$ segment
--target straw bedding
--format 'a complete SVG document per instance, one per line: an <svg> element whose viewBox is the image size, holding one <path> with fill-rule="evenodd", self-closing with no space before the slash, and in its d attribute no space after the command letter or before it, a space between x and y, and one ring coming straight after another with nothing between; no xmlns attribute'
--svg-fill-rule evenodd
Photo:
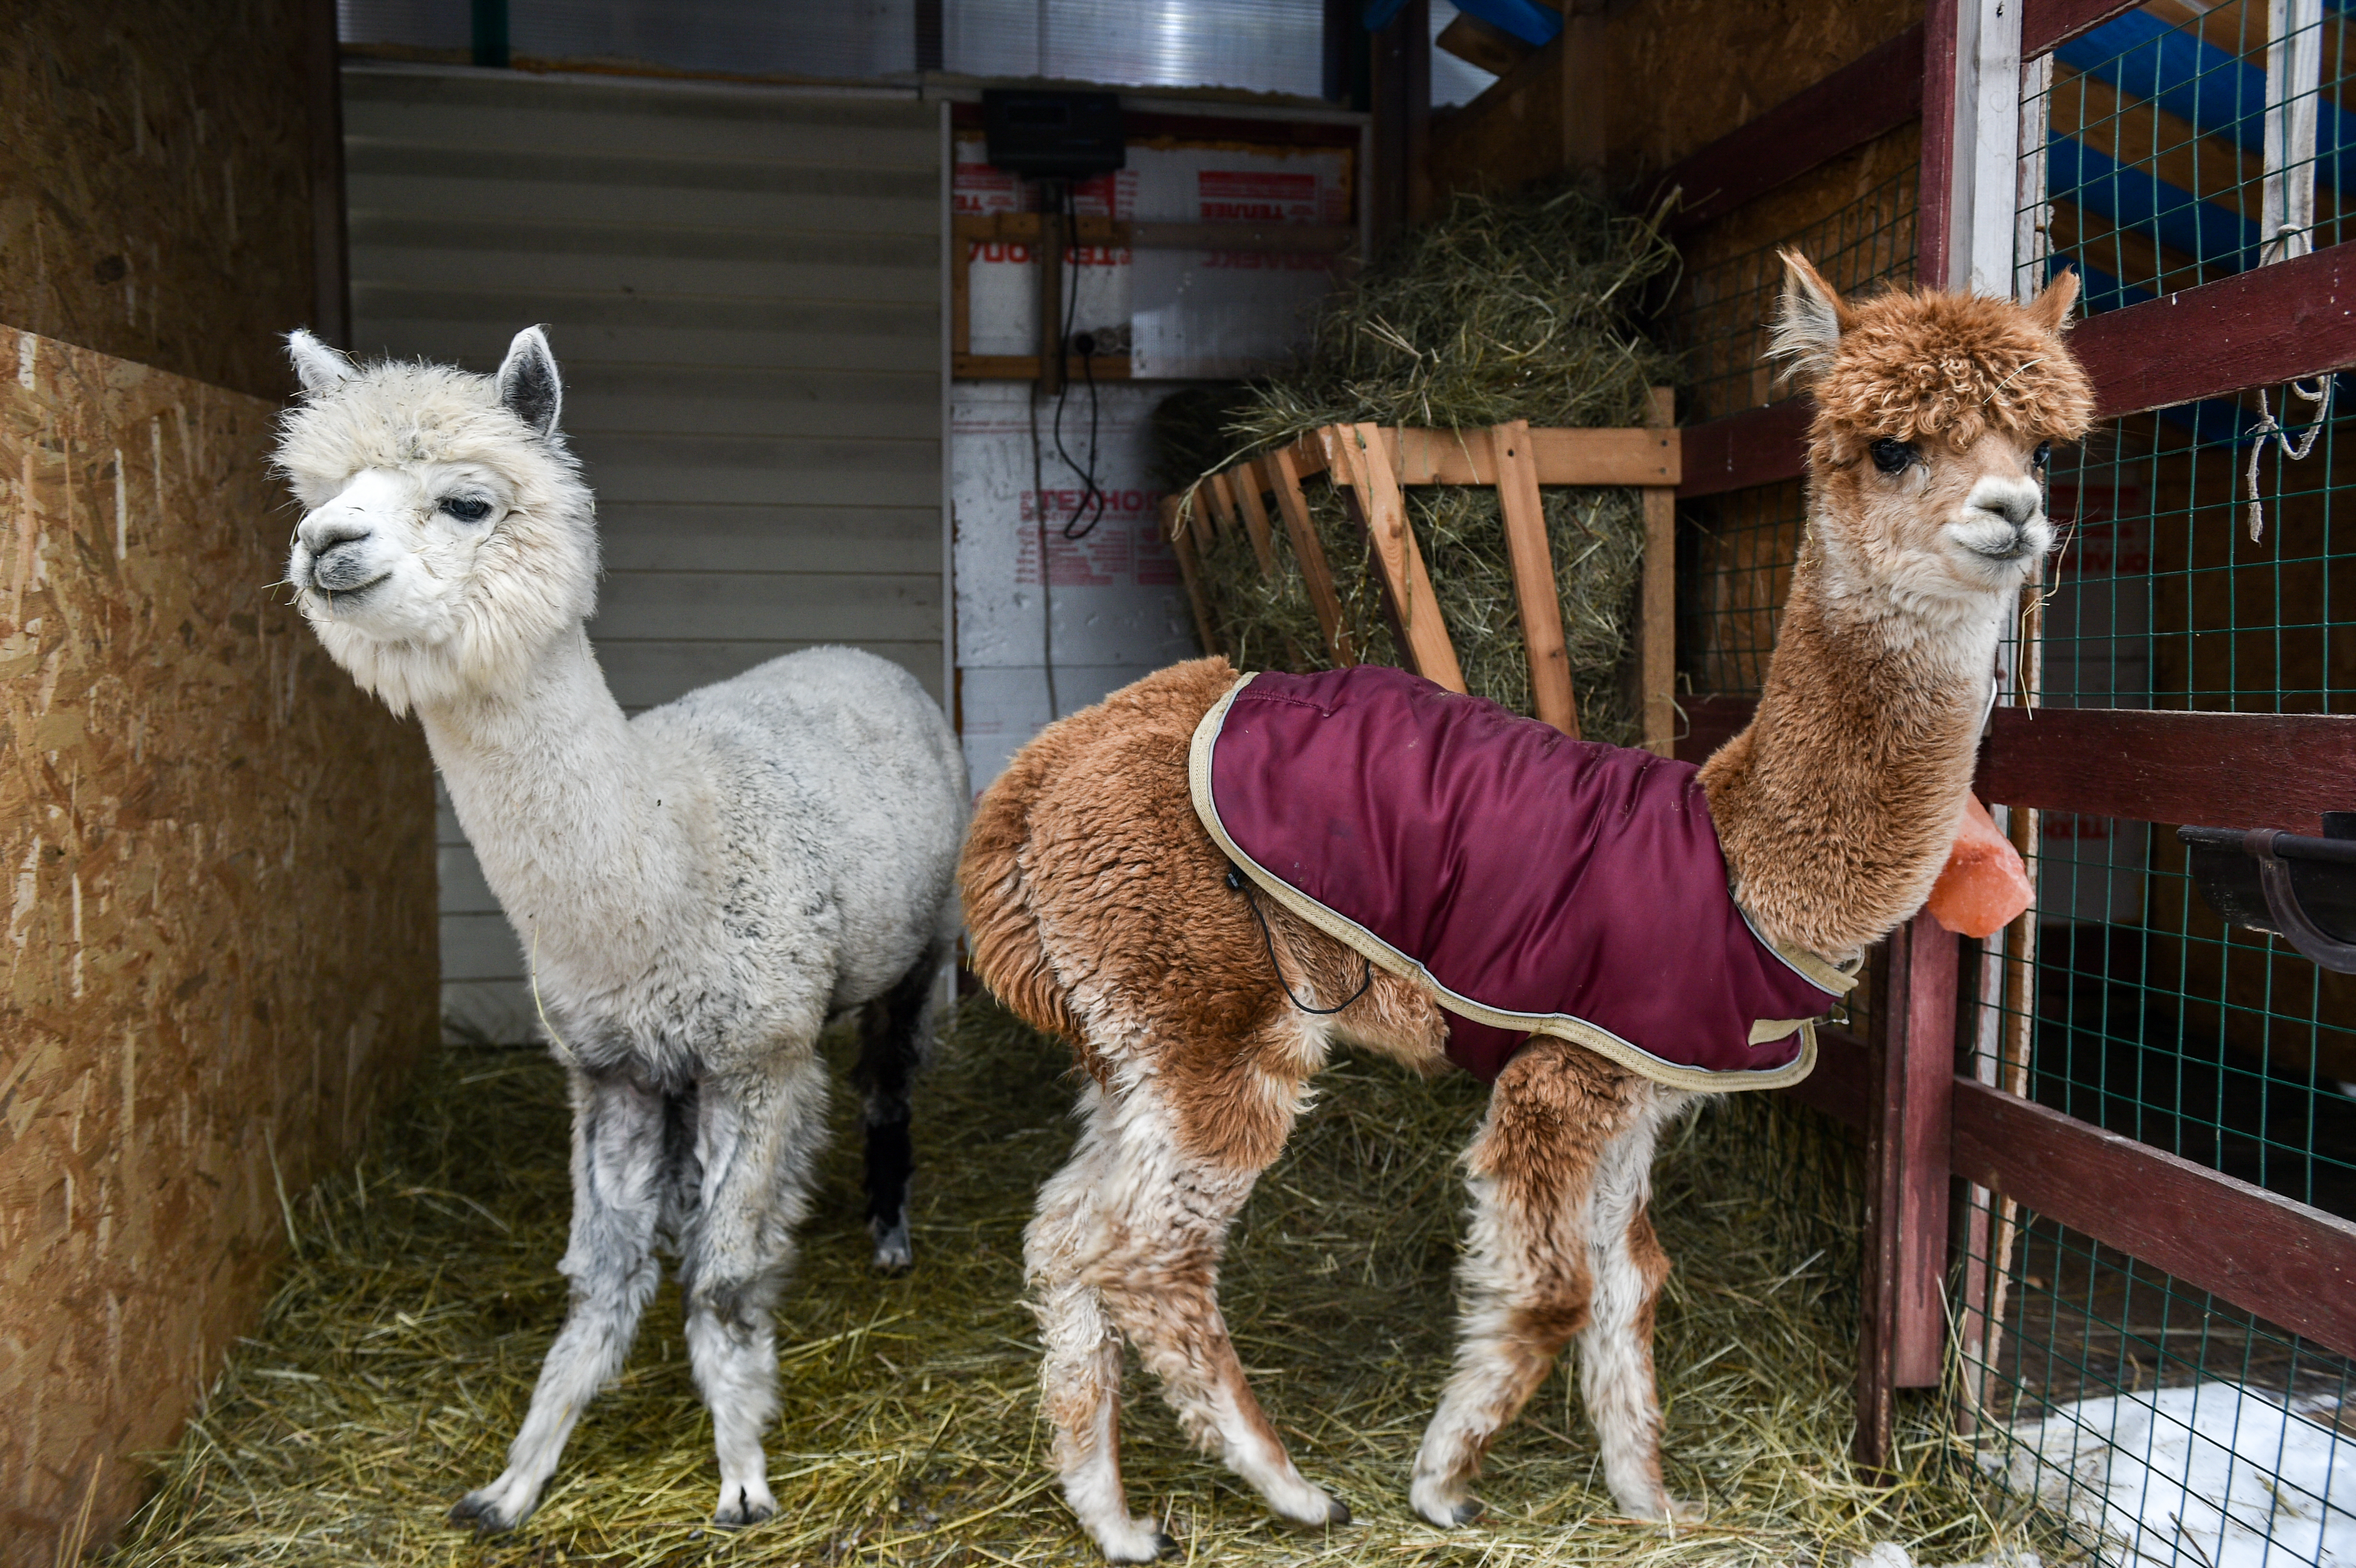
<svg viewBox="0 0 2356 1568"><path fill-rule="evenodd" d="M1512 197L1461 192L1437 219L1407 235L1321 312L1304 357L1286 372L1235 391L1178 393L1156 421L1164 479L1175 486L1246 454L1336 421L1473 430L1520 418L1536 426L1632 426L1645 422L1647 389L1674 379L1674 363L1644 339L1637 319L1641 294L1676 258L1652 224L1622 216L1581 187ZM1631 744L1639 737L1619 678L1645 530L1639 499L1628 490L1547 487L1542 498L1586 737ZM1494 489L1419 486L1407 491L1407 508L1470 690L1523 713L1531 712L1527 671ZM1280 546L1280 573L1266 579L1243 539L1196 528L1204 581L1226 649L1246 667L1326 668L1331 665L1289 549ZM1312 480L1306 492L1344 604L1346 630L1360 658L1399 663L1363 536L1330 484Z"/></svg>
<svg viewBox="0 0 2356 1568"><path fill-rule="evenodd" d="M561 1312L568 1176L561 1075L536 1051L449 1050L359 1169L287 1205L294 1249L275 1297L176 1452L158 1456L159 1491L111 1558L121 1568L162 1564L1044 1564L1095 1561L1051 1488L1034 1405L1034 1329L1020 1304L1020 1233L1037 1184L1072 1143L1067 1054L980 999L965 1006L917 1099L916 1269L899 1279L873 1275L861 1215L856 1102L844 1093L799 1270L780 1307L783 1418L767 1443L780 1517L736 1535L704 1526L716 1484L708 1425L689 1379L672 1286L655 1302L625 1375L588 1410L541 1511L512 1538L478 1545L440 1522L451 1500L496 1473ZM1614 1519L1569 1380L1558 1371L1490 1459L1487 1529L1442 1534L1413 1518L1404 1498L1412 1453L1448 1370L1451 1271L1462 1200L1454 1158L1481 1113L1483 1090L1462 1074L1430 1083L1353 1058L1328 1072L1322 1099L1243 1213L1225 1277L1234 1337L1305 1473L1347 1499L1361 1522L1326 1534L1281 1527L1213 1462L1193 1454L1134 1371L1125 1453L1134 1506L1164 1509L1193 1560L1241 1563L1837 1563L1884 1539L1940 1563L1978 1558L2023 1540L1922 1419L1905 1427L1898 1484L1869 1488L1847 1467L1856 1232L1815 1216L1854 1202L1802 1203L1794 1185L1846 1179L1804 1111L1732 1095L1676 1139L1662 1161L1658 1220L1677 1264L1658 1334L1672 1489L1707 1501L1708 1522L1672 1530Z"/></svg>

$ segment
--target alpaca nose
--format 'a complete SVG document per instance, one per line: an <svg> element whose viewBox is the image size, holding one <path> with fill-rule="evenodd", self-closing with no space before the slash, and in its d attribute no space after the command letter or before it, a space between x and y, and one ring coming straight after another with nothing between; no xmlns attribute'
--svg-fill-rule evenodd
<svg viewBox="0 0 2356 1568"><path fill-rule="evenodd" d="M364 521L347 514L306 518L299 530L303 542L312 555L310 573L314 585L327 591L340 591L358 586L369 575L364 547L374 532Z"/></svg>

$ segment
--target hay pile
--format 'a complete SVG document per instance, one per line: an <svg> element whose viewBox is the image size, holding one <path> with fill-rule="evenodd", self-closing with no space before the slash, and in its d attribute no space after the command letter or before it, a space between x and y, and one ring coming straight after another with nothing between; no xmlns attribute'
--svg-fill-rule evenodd
<svg viewBox="0 0 2356 1568"><path fill-rule="evenodd" d="M1675 252L1649 223L1624 217L1580 187L1533 197L1459 193L1442 216L1405 237L1320 313L1306 356L1286 373L1232 393L1179 393L1156 421L1164 477L1175 486L1237 457L1337 421L1472 430L1519 418L1536 426L1631 426L1644 423L1647 389L1672 379L1674 362L1644 340L1636 317L1646 283L1675 265ZM1639 500L1628 490L1547 488L1543 498L1585 734L1629 744L1639 737L1618 678L1644 538ZM1531 711L1526 654L1515 615L1498 503L1492 488L1414 487L1408 507L1470 690L1526 714ZM1327 668L1329 661L1288 549L1279 576L1264 580L1245 541L1196 529L1215 624L1231 656L1246 667ZM1398 663L1364 537L1329 484L1310 485L1312 507L1338 584L1353 645L1374 662Z"/></svg>
<svg viewBox="0 0 2356 1568"><path fill-rule="evenodd" d="M496 1474L563 1306L565 1116L558 1072L535 1052L448 1051L364 1167L292 1205L299 1248L265 1317L162 1472L160 1491L110 1559L119 1568L201 1564L1092 1564L1097 1559L1052 1491L1034 1407L1035 1330L1020 1305L1020 1232L1037 1184L1072 1141L1066 1053L980 1002L967 1006L918 1101L917 1269L897 1280L873 1275L861 1216L856 1103L843 1095L801 1266L780 1307L783 1418L767 1443L780 1517L736 1535L703 1526L717 1485L708 1431L682 1353L675 1288L666 1284L623 1377L586 1414L541 1511L515 1536L478 1546L440 1522L451 1500ZM1905 1429L1899 1485L1869 1488L1847 1467L1855 1232L1809 1219L1787 1183L1805 1180L1811 1136L1789 1107L1736 1095L1686 1134L1662 1162L1658 1218L1677 1267L1659 1324L1672 1488L1709 1505L1708 1522L1674 1531L1616 1520L1568 1378L1558 1372L1489 1462L1489 1529L1443 1534L1415 1520L1405 1501L1411 1456L1447 1372L1454 1240L1463 1197L1453 1159L1481 1113L1483 1090L1462 1075L1431 1083L1355 1060L1328 1073L1323 1098L1244 1212L1226 1272L1226 1302L1238 1346L1305 1473L1346 1498L1361 1522L1326 1534L1281 1527L1214 1462L1194 1455L1134 1372L1125 1453L1134 1505L1163 1509L1194 1560L1245 1564L1835 1564L1876 1541L1898 1540L1932 1563L1970 1560L2021 1541L2018 1525L1992 1516L1949 1443L1919 1424Z"/></svg>

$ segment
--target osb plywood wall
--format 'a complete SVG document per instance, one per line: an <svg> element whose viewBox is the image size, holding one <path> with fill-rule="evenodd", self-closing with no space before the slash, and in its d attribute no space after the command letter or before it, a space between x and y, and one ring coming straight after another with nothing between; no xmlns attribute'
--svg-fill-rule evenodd
<svg viewBox="0 0 2356 1568"><path fill-rule="evenodd" d="M1921 21L1922 0L1757 0L1740 5L1719 0L1640 0L1602 16L1579 18L1557 43L1530 57L1471 105L1436 116L1431 130L1431 189L1438 195L1457 188L1508 189L1587 166L1599 167L1609 188L1648 196L1654 176Z"/></svg>
<svg viewBox="0 0 2356 1568"><path fill-rule="evenodd" d="M0 1024L0 1563L50 1563L84 1517L99 1540L137 1499L136 1454L168 1445L235 1333L250 1324L282 1235L278 1191L294 1192L359 1143L381 1098L436 1032L430 764L418 733L362 696L274 592L290 517L268 468L273 404L3 327L0 331L0 848L11 883Z"/></svg>
<svg viewBox="0 0 2356 1568"><path fill-rule="evenodd" d="M1732 5L1723 0L1642 0L1610 21L1606 174L1615 187L1637 183L1737 129L1922 19L1921 0L1757 0Z"/></svg>
<svg viewBox="0 0 2356 1568"><path fill-rule="evenodd" d="M321 0L11 0L0 35L0 322L255 395L278 397L292 386L273 336L315 319L312 154L329 100L306 90L309 54L332 18Z"/></svg>

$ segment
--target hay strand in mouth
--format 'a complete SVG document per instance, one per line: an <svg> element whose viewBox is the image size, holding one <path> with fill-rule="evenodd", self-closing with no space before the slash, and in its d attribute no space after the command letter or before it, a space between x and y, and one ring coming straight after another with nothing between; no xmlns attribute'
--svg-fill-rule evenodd
<svg viewBox="0 0 2356 1568"><path fill-rule="evenodd" d="M1074 1138L1067 1053L980 1000L963 1008L916 1099L916 1269L895 1279L872 1273L862 1214L856 1097L839 1093L815 1212L779 1313L781 1417L766 1441L778 1518L734 1534L707 1524L717 1487L709 1425L689 1375L674 1286L650 1307L626 1371L584 1415L540 1511L512 1536L478 1544L442 1522L455 1499L497 1474L562 1311L568 1188L562 1074L537 1051L445 1050L367 1162L291 1203L303 1250L179 1446L157 1459L158 1489L110 1558L120 1568L202 1564L1088 1564L1098 1561L1054 1491L1036 1413L1036 1333L1021 1302L1021 1232L1038 1186ZM1766 1097L1730 1095L1675 1140L1663 1158L1655 1215L1677 1269L1662 1307L1659 1342L1671 1488L1709 1505L1706 1521L1672 1530L1616 1518L1566 1362L1493 1451L1481 1488L1491 1508L1482 1529L1441 1533L1413 1517L1405 1498L1414 1450L1447 1374L1454 1328L1451 1277L1463 1196L1455 1157L1481 1115L1484 1091L1462 1074L1434 1082L1346 1058L1241 1216L1224 1271L1223 1296L1237 1346L1304 1473L1347 1499L1360 1522L1331 1532L1285 1528L1213 1461L1194 1454L1134 1369L1123 1418L1131 1507L1166 1518L1193 1561L1246 1564L1846 1564L1869 1541L1893 1539L1949 1563L2022 1541L1930 1425L1906 1426L1895 1485L1869 1486L1850 1468L1854 1228L1812 1218L1791 1185L1812 1180L1810 1127Z"/></svg>

